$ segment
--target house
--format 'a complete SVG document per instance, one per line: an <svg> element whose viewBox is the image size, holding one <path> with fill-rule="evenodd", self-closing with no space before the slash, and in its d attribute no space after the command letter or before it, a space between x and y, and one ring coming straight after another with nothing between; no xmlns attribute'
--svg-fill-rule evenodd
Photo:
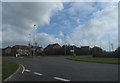
<svg viewBox="0 0 120 83"><path fill-rule="evenodd" d="M18 55L22 56L26 56L30 55L30 48L28 46L22 45L16 45L12 47L12 52L14 56Z"/></svg>
<svg viewBox="0 0 120 83"><path fill-rule="evenodd" d="M3 56L7 56L11 55L12 56L17 56L15 57L20 56L33 56L33 50L31 49L35 48L35 55L43 55L43 53L44 49L42 47L36 46L33 47L33 46L20 45L16 45L12 47L7 46L9 47L5 48L0 49L2 50L2 54Z"/></svg>
<svg viewBox="0 0 120 83"><path fill-rule="evenodd" d="M45 50L50 49L57 49L62 47L57 43L54 44L49 44L45 49Z"/></svg>
<svg viewBox="0 0 120 83"><path fill-rule="evenodd" d="M2 49L2 55L7 56L8 56L12 55L12 49L9 45L8 47Z"/></svg>
<svg viewBox="0 0 120 83"><path fill-rule="evenodd" d="M90 47L88 46L81 46L81 49L88 50L90 50Z"/></svg>
<svg viewBox="0 0 120 83"><path fill-rule="evenodd" d="M94 46L92 49L92 53L93 57L99 56L103 56L103 52L102 48Z"/></svg>
<svg viewBox="0 0 120 83"><path fill-rule="evenodd" d="M58 43L54 43L56 44L49 44L44 50L44 54L49 55L55 55L60 54L58 52L61 47Z"/></svg>
<svg viewBox="0 0 120 83"><path fill-rule="evenodd" d="M36 55L43 55L44 48L40 47L36 47Z"/></svg>
<svg viewBox="0 0 120 83"><path fill-rule="evenodd" d="M71 55L71 50L73 50L73 46L67 45L63 45L61 49L62 49L62 53L65 55Z"/></svg>
<svg viewBox="0 0 120 83"><path fill-rule="evenodd" d="M91 48L88 46L81 46L80 51L80 55L91 55Z"/></svg>

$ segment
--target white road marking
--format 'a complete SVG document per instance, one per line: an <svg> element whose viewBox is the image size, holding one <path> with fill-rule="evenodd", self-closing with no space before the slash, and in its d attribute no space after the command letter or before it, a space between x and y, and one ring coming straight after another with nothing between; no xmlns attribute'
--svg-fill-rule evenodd
<svg viewBox="0 0 120 83"><path fill-rule="evenodd" d="M34 74L42 76L40 75L44 75L43 74L36 72L34 72Z"/></svg>
<svg viewBox="0 0 120 83"><path fill-rule="evenodd" d="M23 75L24 71L29 72L32 70L25 69L25 68L21 63L20 65L21 65L23 69L22 72Z"/></svg>
<svg viewBox="0 0 120 83"><path fill-rule="evenodd" d="M25 67L21 64L20 64L22 67L23 68L22 73L23 74L25 70Z"/></svg>
<svg viewBox="0 0 120 83"><path fill-rule="evenodd" d="M57 77L55 77L53 78L61 81L71 81L69 80Z"/></svg>
<svg viewBox="0 0 120 83"><path fill-rule="evenodd" d="M25 70L26 72L30 72L30 70L26 69Z"/></svg>

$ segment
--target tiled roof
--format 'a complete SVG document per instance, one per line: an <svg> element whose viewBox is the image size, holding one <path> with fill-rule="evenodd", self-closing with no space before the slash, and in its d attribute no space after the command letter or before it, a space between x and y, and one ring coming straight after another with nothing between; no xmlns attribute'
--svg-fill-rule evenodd
<svg viewBox="0 0 120 83"><path fill-rule="evenodd" d="M18 49L16 48L25 49L29 49L29 47L24 45L16 45L11 48L15 48Z"/></svg>
<svg viewBox="0 0 120 83"><path fill-rule="evenodd" d="M49 48L53 48L54 46L58 46L62 47L57 43L53 44L50 44L44 49Z"/></svg>

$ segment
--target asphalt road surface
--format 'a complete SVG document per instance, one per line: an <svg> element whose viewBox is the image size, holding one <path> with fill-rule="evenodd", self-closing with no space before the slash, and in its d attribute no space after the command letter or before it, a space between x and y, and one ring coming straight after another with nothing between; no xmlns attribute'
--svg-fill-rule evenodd
<svg viewBox="0 0 120 83"><path fill-rule="evenodd" d="M13 60L21 64L21 66L18 72L9 79L7 80L10 81L118 81L118 65L116 64L108 64L102 63L84 62L74 61L66 59L68 57L66 56L42 56L40 57L28 58L22 57L18 58L10 57L3 57L3 59L8 59Z"/></svg>

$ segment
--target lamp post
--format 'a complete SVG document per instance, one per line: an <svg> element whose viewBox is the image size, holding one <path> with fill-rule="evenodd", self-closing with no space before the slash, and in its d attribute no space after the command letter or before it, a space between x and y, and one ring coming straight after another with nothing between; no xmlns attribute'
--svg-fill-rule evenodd
<svg viewBox="0 0 120 83"><path fill-rule="evenodd" d="M31 42L31 35L30 33L28 37L29 37L28 43L29 51L29 55L32 56L31 45L32 47Z"/></svg>
<svg viewBox="0 0 120 83"><path fill-rule="evenodd" d="M34 23L33 35L33 46L32 50L33 52L33 58L35 56L35 52L36 48L35 45L36 41L35 36L36 32L35 34L36 30L36 25Z"/></svg>
<svg viewBox="0 0 120 83"><path fill-rule="evenodd" d="M113 45L113 43L111 43L111 47L112 51L114 50Z"/></svg>
<svg viewBox="0 0 120 83"><path fill-rule="evenodd" d="M76 54L75 53L75 49L73 44L73 53L74 57Z"/></svg>
<svg viewBox="0 0 120 83"><path fill-rule="evenodd" d="M64 52L65 50L65 57L67 53L66 50L67 50L66 47L67 47L66 42L66 34L64 34L64 38L65 48Z"/></svg>

